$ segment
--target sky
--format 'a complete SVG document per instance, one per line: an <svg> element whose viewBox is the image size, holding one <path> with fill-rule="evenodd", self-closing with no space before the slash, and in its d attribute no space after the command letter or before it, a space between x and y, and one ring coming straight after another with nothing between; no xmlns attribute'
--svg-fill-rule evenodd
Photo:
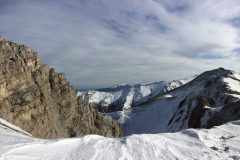
<svg viewBox="0 0 240 160"><path fill-rule="evenodd" d="M48 64L59 72L64 72L66 76L75 87L79 89L90 89L112 86L118 84L131 84L142 83L144 84L162 80L167 81L186 77L200 73L204 71L222 67L233 70L240 71L240 66L239 62L240 58L240 0L234 0L134 0L40 0L0 0L0 35L12 41L29 46L38 52L38 54L44 63Z"/></svg>

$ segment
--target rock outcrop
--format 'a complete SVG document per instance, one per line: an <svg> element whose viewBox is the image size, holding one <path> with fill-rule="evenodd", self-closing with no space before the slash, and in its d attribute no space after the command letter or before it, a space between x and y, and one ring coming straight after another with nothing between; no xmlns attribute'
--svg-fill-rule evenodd
<svg viewBox="0 0 240 160"><path fill-rule="evenodd" d="M42 63L37 56L36 52L26 46L17 44L4 39L0 37L0 117L20 127L30 133L34 136L42 138L48 138L71 137L89 134L97 134L110 137L117 137L121 136L121 130L120 125L108 116L104 116L93 110L91 106L77 97L75 91L62 73L56 73L54 69L51 68L47 65Z"/></svg>

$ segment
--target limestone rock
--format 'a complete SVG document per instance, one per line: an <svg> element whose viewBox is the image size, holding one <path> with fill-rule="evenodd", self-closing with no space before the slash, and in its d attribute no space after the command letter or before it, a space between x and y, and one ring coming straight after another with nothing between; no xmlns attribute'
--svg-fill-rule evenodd
<svg viewBox="0 0 240 160"><path fill-rule="evenodd" d="M34 136L42 138L49 138L70 137L91 134L97 134L110 137L117 137L121 136L121 129L119 124L110 117L101 115L90 107L87 103L78 98L75 91L62 73L56 73L54 69L51 68L47 65L42 63L37 56L37 53L30 48L23 45L19 45L0 37L0 117L20 127L30 133Z"/></svg>

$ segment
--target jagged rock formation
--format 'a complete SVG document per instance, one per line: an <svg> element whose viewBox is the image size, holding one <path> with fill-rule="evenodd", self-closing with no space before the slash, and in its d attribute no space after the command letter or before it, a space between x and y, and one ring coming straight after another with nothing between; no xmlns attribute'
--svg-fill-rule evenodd
<svg viewBox="0 0 240 160"><path fill-rule="evenodd" d="M121 130L120 125L108 116L104 116L93 110L91 106L78 98L73 88L66 79L62 73L57 73L47 65L42 63L38 58L36 53L31 48L8 41L0 37L0 117L20 127L30 133L34 136L44 138L72 137L74 136L90 134L97 134L112 137L117 137L121 136Z"/></svg>

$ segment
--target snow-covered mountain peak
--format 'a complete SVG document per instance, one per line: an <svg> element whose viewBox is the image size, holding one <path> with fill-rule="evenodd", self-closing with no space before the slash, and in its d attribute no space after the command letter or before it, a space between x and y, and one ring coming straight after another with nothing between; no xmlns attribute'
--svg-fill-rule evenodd
<svg viewBox="0 0 240 160"><path fill-rule="evenodd" d="M117 119L124 127L125 135L129 135L135 133L149 133L170 132L174 132L188 128L208 128L226 123L226 122L239 119L240 107L240 75L236 72L219 68L221 69L208 71L200 75L188 83L174 89L165 92L161 92L155 96L149 98L148 100L138 104L133 108L127 111L116 112L108 114Z"/></svg>
<svg viewBox="0 0 240 160"><path fill-rule="evenodd" d="M196 76L192 76L185 79L180 80L176 80L169 82L160 81L144 85L139 84L131 85L118 85L113 87L100 89L96 90L80 91L78 92L78 96L87 101L90 103L94 103L98 105L98 110L101 112L108 112L117 111L125 109L129 109L133 107L134 106L147 101L151 98L161 93L163 93L176 88L192 80Z"/></svg>
<svg viewBox="0 0 240 160"><path fill-rule="evenodd" d="M194 82L205 81L221 77L226 77L224 78L231 77L238 74L237 72L230 70L228 70L223 68L219 68L217 69L216 69L204 72L198 76L192 81Z"/></svg>

